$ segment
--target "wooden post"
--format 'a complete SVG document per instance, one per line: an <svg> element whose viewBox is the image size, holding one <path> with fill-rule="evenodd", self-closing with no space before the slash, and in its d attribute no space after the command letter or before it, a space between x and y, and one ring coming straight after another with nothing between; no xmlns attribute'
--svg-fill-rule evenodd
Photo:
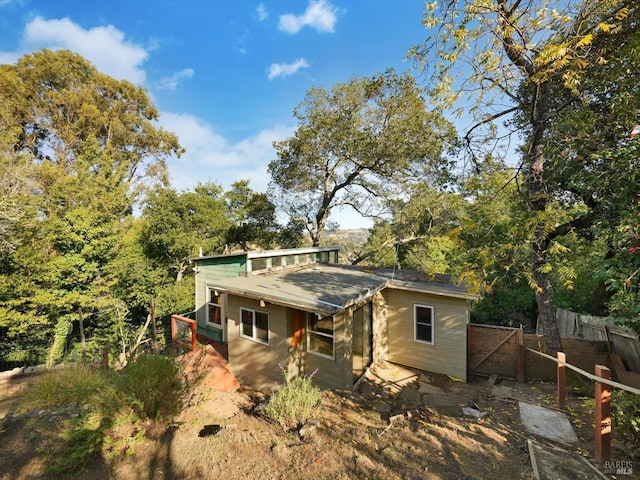
<svg viewBox="0 0 640 480"><path fill-rule="evenodd" d="M516 380L519 382L524 382L525 372L525 357L524 336L522 326L521 326L517 333L516 340Z"/></svg>
<svg viewBox="0 0 640 480"><path fill-rule="evenodd" d="M108 369L109 367L109 348L110 347L106 346L103 348L102 357L102 365L104 369Z"/></svg>
<svg viewBox="0 0 640 480"><path fill-rule="evenodd" d="M558 408L562 410L566 409L566 368L564 364L566 361L566 355L562 352L557 352L557 359L559 363L557 363L557 388L558 404Z"/></svg>
<svg viewBox="0 0 640 480"><path fill-rule="evenodd" d="M86 345L84 328L83 321L83 315L82 308L80 307L78 308L79 322L79 327L81 339L82 361L83 364L86 365Z"/></svg>
<svg viewBox="0 0 640 480"><path fill-rule="evenodd" d="M152 338L153 344L154 354L158 354L157 332L156 325L155 308L155 304L153 296L151 298L151 313L150 313L152 321Z"/></svg>
<svg viewBox="0 0 640 480"><path fill-rule="evenodd" d="M595 387L595 457L597 461L601 462L610 460L611 426L610 404L611 398L611 385L596 381ZM611 372L609 368L601 365L595 365L595 375L607 380L611 380Z"/></svg>

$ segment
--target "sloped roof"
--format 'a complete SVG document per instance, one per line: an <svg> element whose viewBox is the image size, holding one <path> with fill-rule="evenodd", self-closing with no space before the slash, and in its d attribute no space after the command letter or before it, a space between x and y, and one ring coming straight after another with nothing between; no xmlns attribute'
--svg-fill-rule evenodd
<svg viewBox="0 0 640 480"><path fill-rule="evenodd" d="M472 298L463 287L436 281L419 272L400 270L394 272L389 269L373 269L357 266L334 264L317 264L302 268L277 270L271 273L230 278L207 283L210 288L215 288L235 294L257 299L276 304L281 304L328 315L364 300L386 287L404 289L439 295L461 298Z"/></svg>

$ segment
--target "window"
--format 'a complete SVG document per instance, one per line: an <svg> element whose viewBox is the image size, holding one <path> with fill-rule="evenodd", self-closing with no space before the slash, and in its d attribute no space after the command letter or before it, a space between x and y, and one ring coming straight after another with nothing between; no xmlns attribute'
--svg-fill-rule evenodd
<svg viewBox="0 0 640 480"><path fill-rule="evenodd" d="M265 258L257 258L252 260L252 271L258 271L267 269L267 259Z"/></svg>
<svg viewBox="0 0 640 480"><path fill-rule="evenodd" d="M209 300L207 304L207 316L206 320L208 325L221 329L223 327L222 322L222 298L220 294L215 290L209 290Z"/></svg>
<svg viewBox="0 0 640 480"><path fill-rule="evenodd" d="M283 261L282 263L283 257L279 256L275 256L277 257L272 257L271 262L271 267L274 268L281 267L283 263Z"/></svg>
<svg viewBox="0 0 640 480"><path fill-rule="evenodd" d="M269 344L269 318L267 313L243 308L241 311L241 315L240 336L260 343Z"/></svg>
<svg viewBox="0 0 640 480"><path fill-rule="evenodd" d="M334 359L334 321L333 316L320 317L316 314L308 314L308 337L307 348L309 352Z"/></svg>
<svg viewBox="0 0 640 480"><path fill-rule="evenodd" d="M329 252L325 251L319 253L319 262L324 263L328 263L329 261Z"/></svg>
<svg viewBox="0 0 640 480"><path fill-rule="evenodd" d="M415 341L432 344L434 343L434 308L430 306L416 305L414 307L414 336Z"/></svg>

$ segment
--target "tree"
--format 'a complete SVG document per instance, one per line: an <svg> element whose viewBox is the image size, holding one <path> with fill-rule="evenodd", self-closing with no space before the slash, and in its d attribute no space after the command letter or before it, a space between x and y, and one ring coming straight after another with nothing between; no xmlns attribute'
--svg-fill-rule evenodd
<svg viewBox="0 0 640 480"><path fill-rule="evenodd" d="M1 102L0 107L0 172L3 172L0 176L0 251L14 248L19 240L12 230L15 225L26 217L33 216L35 212L30 207L30 198L34 186L34 170L30 156L16 151L15 146L20 130L20 122L15 110L10 102ZM18 76L13 73L5 72L0 75L0 99L10 96L22 98L22 85Z"/></svg>
<svg viewBox="0 0 640 480"><path fill-rule="evenodd" d="M364 215L373 215L376 199L400 194L405 184L418 178L427 179L435 185L444 185L449 178L449 162L444 155L445 146L450 145L454 137L454 128L439 115L428 111L413 78L389 70L370 78L354 77L348 83L335 85L330 91L315 87L308 92L302 104L295 109L294 116L300 123L293 137L273 144L279 157L269 164L271 183L280 207L294 220L304 224L314 245L319 245L331 211L335 208L349 206Z"/></svg>
<svg viewBox="0 0 640 480"><path fill-rule="evenodd" d="M201 249L206 254L223 253L228 230L231 224L227 216L222 187L210 182L197 184L192 191L177 192L170 187L158 187L151 192L146 201L143 211L144 224L141 239L145 254L158 266L164 269L168 278L177 283L181 282L189 266L189 259L197 255Z"/></svg>
<svg viewBox="0 0 640 480"><path fill-rule="evenodd" d="M245 251L256 246L265 249L272 248L276 245L278 233L280 229L276 217L276 208L265 193L254 192L250 187L248 179L233 182L231 190L223 195L232 224L227 235L227 243L238 245Z"/></svg>
<svg viewBox="0 0 640 480"><path fill-rule="evenodd" d="M0 65L0 112L6 129L2 135L2 168L17 158L29 171L30 206L36 214L14 222L12 228L18 241L15 250L3 256L0 282L5 288L0 296L0 328L7 337L25 347L40 350L54 339L49 358L54 359L64 350L67 337L73 328L77 328L80 308L89 338L93 336L95 349L108 342L118 342L120 323L128 313L125 303L118 296L115 263L120 252L121 240L134 206L152 184L166 182L165 158L182 152L175 135L153 126L159 115L143 89L100 73L82 57L71 52L43 50L23 57L14 65Z"/></svg>
<svg viewBox="0 0 640 480"><path fill-rule="evenodd" d="M492 125L494 120L516 112L521 113L520 133L526 139L522 149L521 172L525 179L530 231L529 241L531 260L530 283L535 292L539 320L549 352L553 354L562 348L552 303L549 274L552 269L550 256L555 237L571 230L575 219L569 218L559 224L554 205L554 186L548 183L548 136L555 113L552 94L563 90L569 102L579 101L581 81L595 68L608 61L612 49L601 48L615 36L619 45L633 32L639 9L637 2L629 0L585 0L576 4L569 2L553 8L543 1L473 0L430 3L424 19L425 26L436 32L422 45L412 49L411 53L425 69L431 68L430 94L444 106L452 106L465 92L470 94L472 105L469 111L477 121L464 138L470 148L478 145L472 140L479 137L481 145L488 137L477 135L481 127ZM465 64L467 74L456 82L454 68ZM477 150L472 153L472 160L479 166ZM554 160L564 163L563 157ZM495 129L489 132L496 137Z"/></svg>

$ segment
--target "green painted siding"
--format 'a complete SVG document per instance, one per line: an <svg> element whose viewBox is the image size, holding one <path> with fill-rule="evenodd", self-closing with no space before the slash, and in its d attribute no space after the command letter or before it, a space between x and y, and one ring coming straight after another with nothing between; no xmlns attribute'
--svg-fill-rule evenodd
<svg viewBox="0 0 640 480"><path fill-rule="evenodd" d="M221 279L235 277L246 270L246 254L235 256L228 256L216 258L196 259L195 300L196 317L198 334L214 340L222 341L222 330L207 325L206 320L207 310L206 305L208 296L207 285Z"/></svg>

